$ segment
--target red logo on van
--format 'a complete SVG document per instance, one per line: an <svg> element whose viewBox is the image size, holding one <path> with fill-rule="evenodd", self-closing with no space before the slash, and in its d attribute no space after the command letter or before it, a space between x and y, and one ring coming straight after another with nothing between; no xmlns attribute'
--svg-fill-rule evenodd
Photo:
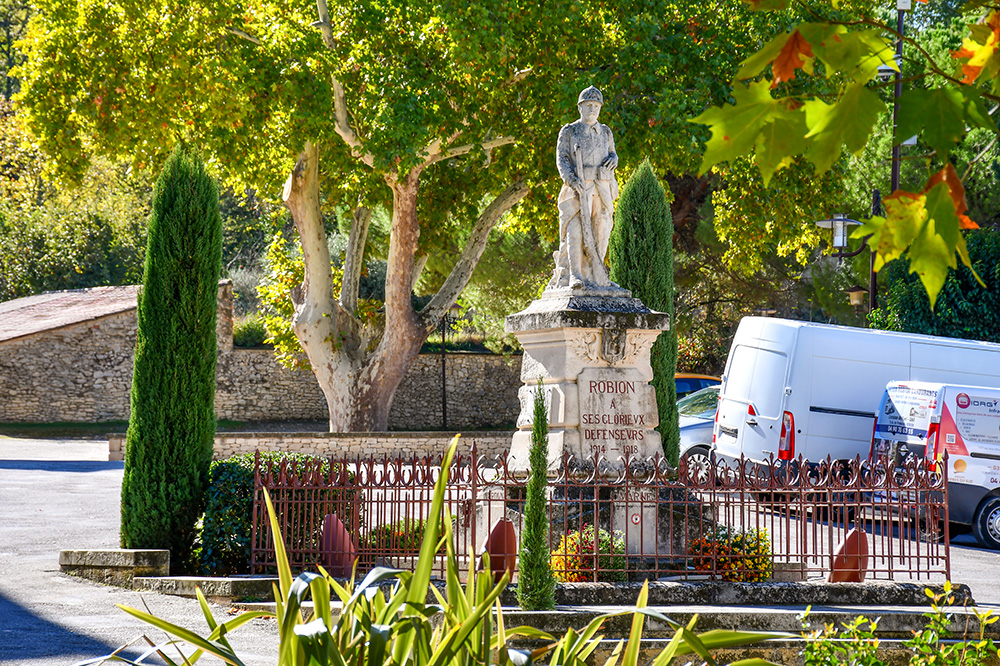
<svg viewBox="0 0 1000 666"><path fill-rule="evenodd" d="M968 407L971 403L970 397L966 393L961 393L956 396L956 403L958 407L963 409Z"/></svg>

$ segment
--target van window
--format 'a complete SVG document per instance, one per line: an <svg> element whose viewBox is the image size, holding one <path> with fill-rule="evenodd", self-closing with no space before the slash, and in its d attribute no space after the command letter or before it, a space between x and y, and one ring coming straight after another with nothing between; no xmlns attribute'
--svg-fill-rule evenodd
<svg viewBox="0 0 1000 666"><path fill-rule="evenodd" d="M757 413L764 417L777 417L780 411L786 372L787 358L785 354L764 349L742 345L738 345L734 350L727 374L725 397L745 402L752 402Z"/></svg>

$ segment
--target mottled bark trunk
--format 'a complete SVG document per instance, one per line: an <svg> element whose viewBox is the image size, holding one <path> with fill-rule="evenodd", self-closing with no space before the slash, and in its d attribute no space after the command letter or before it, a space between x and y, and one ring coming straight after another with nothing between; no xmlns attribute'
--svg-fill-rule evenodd
<svg viewBox="0 0 1000 666"><path fill-rule="evenodd" d="M370 352L366 331L356 316L357 286L344 284L339 302L334 296L330 278L331 268L319 203L318 176L318 154L314 146L307 144L285 186L284 199L300 235L305 265L305 280L291 293L295 308L292 325L327 401L331 432L387 430L391 400L426 338L465 287L484 248L488 234L500 217L530 191L523 183L515 183L497 197L481 214L463 251L446 282L422 312L414 311L411 298L414 279L420 265L416 258L420 230L417 212L420 170L416 168L403 178L386 177L393 192L393 208L385 287L385 328L377 347ZM356 282L370 215L365 210L355 216L344 279Z"/></svg>

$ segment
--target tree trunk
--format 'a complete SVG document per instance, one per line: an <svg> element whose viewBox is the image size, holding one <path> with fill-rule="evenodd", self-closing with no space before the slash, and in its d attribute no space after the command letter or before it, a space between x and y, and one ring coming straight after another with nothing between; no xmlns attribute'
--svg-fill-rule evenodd
<svg viewBox="0 0 1000 666"><path fill-rule="evenodd" d="M420 230L417 213L420 167L401 178L391 175L386 179L393 192L393 207L385 287L385 328L377 347L371 352L363 325L356 317L356 289L345 285L340 300L334 298L330 276L331 267L320 209L318 183L318 152L312 144L307 144L285 186L284 199L299 233L305 265L305 280L291 293L295 308L292 325L328 403L330 432L386 431L392 400L399 385L427 337L464 288L484 248L487 235L500 217L530 191L522 182L512 184L482 212L451 274L423 312L414 311L411 298ZM355 215L352 244L363 245L368 215ZM345 271L345 277L359 271Z"/></svg>

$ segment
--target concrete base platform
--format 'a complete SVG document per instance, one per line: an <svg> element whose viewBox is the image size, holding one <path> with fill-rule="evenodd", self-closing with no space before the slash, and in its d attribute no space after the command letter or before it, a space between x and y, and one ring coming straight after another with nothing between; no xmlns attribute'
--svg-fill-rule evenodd
<svg viewBox="0 0 1000 666"><path fill-rule="evenodd" d="M868 606L911 606L925 608L929 605L924 589L930 589L937 593L944 591L941 583L908 583L888 581L876 581L861 583L828 583L820 581L743 583L715 581L678 582L650 581L648 602L650 606L805 606L809 605ZM559 583L556 589L556 604L561 605L582 607L633 606L643 583ZM953 592L957 604L973 605L972 593L967 585L953 583ZM516 584L508 587L501 598L503 605L516 606Z"/></svg>
<svg viewBox="0 0 1000 666"><path fill-rule="evenodd" d="M120 587L131 588L135 577L140 576L165 576L169 574L170 562L170 554L168 550L112 549L99 550L62 550L59 556L60 570L65 573Z"/></svg>
<svg viewBox="0 0 1000 666"><path fill-rule="evenodd" d="M135 577L133 586L136 591L146 591L192 598L196 597L196 589L200 588L204 596L210 601L222 604L228 604L236 600L260 601L273 600L273 585L278 583L278 578L274 577L253 576L220 578L189 576L176 576L172 577Z"/></svg>
<svg viewBox="0 0 1000 666"><path fill-rule="evenodd" d="M799 635L804 631L803 618L808 606L661 606L649 604L653 608L672 620L685 625L697 614L696 634L713 629L770 632L783 632ZM838 628L862 616L877 622L876 636L880 639L910 639L914 631L924 629L927 620L923 615L929 608L929 604L922 608L887 606L853 607L849 606L812 606L807 619L812 630L830 624ZM581 629L601 613L621 611L622 607L605 607L580 608L560 607L553 611L523 611L518 608L504 608L504 621L507 626L527 625L557 635L562 635L568 628ZM967 634L978 639L980 628L979 620L971 608L952 607L951 632L957 637ZM605 620L602 632L608 639L623 639L628 637L633 614L629 613ZM647 617L642 638L669 640L675 632L671 625ZM1000 629L995 622L986 626L985 636L1000 640Z"/></svg>

